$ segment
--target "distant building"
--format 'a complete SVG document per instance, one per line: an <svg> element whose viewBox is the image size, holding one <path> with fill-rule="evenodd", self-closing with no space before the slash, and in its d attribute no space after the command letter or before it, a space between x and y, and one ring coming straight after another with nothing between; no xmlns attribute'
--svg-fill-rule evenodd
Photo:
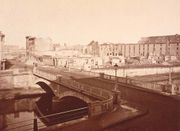
<svg viewBox="0 0 180 131"><path fill-rule="evenodd" d="M53 41L49 38L39 38L27 36L26 39L26 54L28 58L34 55L35 52L40 52L53 51L54 49L52 42Z"/></svg>
<svg viewBox="0 0 180 131"><path fill-rule="evenodd" d="M4 55L4 51L3 47L4 49L5 36L1 31L0 34L0 70L4 70L5 68L5 64Z"/></svg>
<svg viewBox="0 0 180 131"><path fill-rule="evenodd" d="M105 44L101 44L100 47L100 56L103 57L107 57L118 56L122 56L124 52L122 51L124 51L123 48L124 50L123 44L119 44L107 43L103 43Z"/></svg>
<svg viewBox="0 0 180 131"><path fill-rule="evenodd" d="M99 56L99 45L97 41L91 41L87 46L87 54L94 56Z"/></svg>
<svg viewBox="0 0 180 131"><path fill-rule="evenodd" d="M59 43L55 43L54 45L53 43L53 50L56 51L60 50L61 49L61 45Z"/></svg>
<svg viewBox="0 0 180 131"><path fill-rule="evenodd" d="M180 35L176 34L174 35L169 35L161 36L157 36L143 37L137 42L139 43L150 44L154 43L158 44L159 43L166 43L168 41L171 43L175 43L180 42Z"/></svg>
<svg viewBox="0 0 180 131"><path fill-rule="evenodd" d="M3 47L4 53L4 58L8 59L12 59L18 57L21 53L18 45L4 45L4 49Z"/></svg>
<svg viewBox="0 0 180 131"><path fill-rule="evenodd" d="M169 35L167 36L161 36L145 37L141 38L141 40L137 43L127 44L129 43L120 43L116 44L112 43L107 43L101 44L99 49L100 55L100 57L108 59L106 58L108 58L116 56L123 56L127 58L130 57L143 57L148 58L149 55L152 54L156 56L173 56L180 57L180 35Z"/></svg>
<svg viewBox="0 0 180 131"><path fill-rule="evenodd" d="M69 48L70 49L75 50L81 53L82 54L87 54L86 48L88 47L86 45L82 45L78 44L79 45L74 45Z"/></svg>
<svg viewBox="0 0 180 131"><path fill-rule="evenodd" d="M176 34L177 35L172 35L158 36L142 37L140 41L137 43L145 44L151 46L153 46L152 49L154 53L158 53L166 55L175 56L179 57L180 55L180 35Z"/></svg>
<svg viewBox="0 0 180 131"><path fill-rule="evenodd" d="M81 44L67 46L66 44L61 44L57 43L59 44L53 44L54 50L55 51L69 50L72 50L80 52L82 54L86 54L85 50L87 46L85 45L79 45Z"/></svg>

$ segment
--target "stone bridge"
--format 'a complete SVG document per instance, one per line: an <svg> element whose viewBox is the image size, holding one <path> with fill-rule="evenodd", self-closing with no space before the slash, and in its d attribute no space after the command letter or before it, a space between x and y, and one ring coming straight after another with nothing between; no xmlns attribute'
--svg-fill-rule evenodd
<svg viewBox="0 0 180 131"><path fill-rule="evenodd" d="M37 84L47 92L59 98L60 99L69 96L77 98L87 103L89 112L88 111L89 116L93 116L101 114L106 112L111 111L114 109L114 104L117 96L114 95L114 94L118 95L116 93L112 93L112 91L109 91L102 88L99 88L85 84L83 84L74 80L72 77L66 77L62 76L57 73L52 73L40 68L35 68L33 71L34 78L34 82Z"/></svg>
<svg viewBox="0 0 180 131"><path fill-rule="evenodd" d="M118 91L114 92L111 90L104 89L104 87L100 88L93 86L94 84L88 85L90 84L87 84L81 83L75 80L70 76L68 77L64 75L64 76L57 72L50 71L45 68L41 68L35 67L33 71L33 73L35 77L34 82L40 86L47 92L52 94L60 99L69 96L76 98L78 98L83 101L87 103L88 103L89 109L89 113L91 116L100 114L109 111L113 110L114 106L114 103L117 103L118 99ZM88 73L88 75L92 75L96 77L98 76L99 78L107 80L117 81L117 83L123 83L127 86L129 85L136 86L147 89L149 89L158 93L165 94L163 93L167 94L164 92L166 88L164 85L161 85L152 83L144 82L128 78L118 77L113 76L102 73L98 74L98 73L94 74L90 74ZM83 73L87 73L88 72L83 72Z"/></svg>

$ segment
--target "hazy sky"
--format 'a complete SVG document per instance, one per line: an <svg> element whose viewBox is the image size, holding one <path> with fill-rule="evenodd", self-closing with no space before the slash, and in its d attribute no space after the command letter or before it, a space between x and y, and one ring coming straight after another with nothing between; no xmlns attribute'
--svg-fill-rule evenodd
<svg viewBox="0 0 180 131"><path fill-rule="evenodd" d="M6 36L6 44L14 44L25 45L25 36L30 35L40 37L52 37L53 42L77 44L88 44L92 40L96 40L100 42L136 42L143 36L159 35L176 34L180 33L180 0L0 0L0 29Z"/></svg>

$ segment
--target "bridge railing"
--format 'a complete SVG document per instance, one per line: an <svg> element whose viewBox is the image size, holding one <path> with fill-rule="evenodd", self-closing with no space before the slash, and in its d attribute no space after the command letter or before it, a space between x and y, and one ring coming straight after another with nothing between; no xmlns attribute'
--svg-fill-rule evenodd
<svg viewBox="0 0 180 131"><path fill-rule="evenodd" d="M72 70L80 72L82 74L83 74L95 77L99 77L99 73L90 71L83 70L75 68L70 67L69 69Z"/></svg>
<svg viewBox="0 0 180 131"><path fill-rule="evenodd" d="M47 72L40 70L34 70L34 72L33 73L38 76L45 79L56 83L59 84L63 85L73 90L77 90L75 91L88 95L97 99L101 101L96 101L92 103L89 104L90 116L91 116L103 113L109 111L113 109L113 93L107 90L100 88L99 88L92 86L86 84L80 83L70 78L66 78L62 77L59 75L51 74L48 72Z"/></svg>
<svg viewBox="0 0 180 131"><path fill-rule="evenodd" d="M109 93L111 92L100 88L99 88L85 84L80 83L74 80L70 79L61 78L61 84L62 84L73 89L86 94L102 100L110 98L111 93Z"/></svg>
<svg viewBox="0 0 180 131"><path fill-rule="evenodd" d="M132 78L122 77L117 77L117 81L119 82L128 84L137 86L142 87L148 89L154 90L159 92L163 92L165 88L165 86L160 84L158 84L147 82L142 81L133 79ZM103 77L104 79L115 80L115 76L104 74L103 74L101 78Z"/></svg>
<svg viewBox="0 0 180 131"><path fill-rule="evenodd" d="M157 84L148 82L143 82L141 81L128 78L127 81L128 84L139 86L145 88L152 89L153 90L162 92L164 89L164 85Z"/></svg>
<svg viewBox="0 0 180 131"><path fill-rule="evenodd" d="M89 103L89 111L90 109L89 113L91 113L88 115L93 116L104 113L108 111L110 111L114 108L113 101L113 97L112 97L108 99L103 101L99 101L91 103Z"/></svg>
<svg viewBox="0 0 180 131"><path fill-rule="evenodd" d="M117 77L117 80L119 82L128 84L138 86L144 88L149 89L160 92L166 92L167 88L166 90L167 87L164 85L158 84L147 82L142 81L133 79L132 78L122 77ZM103 79L108 79L114 81L116 78L115 76L105 74L101 73L92 72L88 71L84 71L82 72L88 75L95 76L99 76L105 78ZM47 73L42 71L41 74L42 76L46 78L47 77L49 78L47 79L55 80L56 78L57 77L53 74ZM90 89L83 88L83 90L88 91L91 93L94 92L98 92L94 90L98 89L97 88L91 91L90 90ZM96 93L92 94L95 95L96 95ZM38 69L37 72L39 71ZM88 88L88 85L87 86Z"/></svg>
<svg viewBox="0 0 180 131"><path fill-rule="evenodd" d="M104 89L95 87L85 84L83 84L71 79L72 78L65 78L60 76L62 75L57 75L51 74L48 72L49 73L40 70L36 70L34 73L34 74L51 81L53 81L57 83L62 84L68 87L81 92L86 93L89 95L91 95L97 98L98 96L98 98L103 100L104 99L110 98L111 93L109 93L111 92ZM58 78L59 77L61 78Z"/></svg>
<svg viewBox="0 0 180 131"><path fill-rule="evenodd" d="M37 70L33 70L33 74L37 75L48 80L49 80L53 81L57 79L56 75L49 73L46 72L42 70L36 69Z"/></svg>
<svg viewBox="0 0 180 131"><path fill-rule="evenodd" d="M109 111L113 109L113 96L111 92L100 88L95 87L85 84L80 83L71 79L66 79L62 78L61 81L62 84L66 86L70 87L70 88L82 93L96 98L101 100L102 101L97 101L90 103L89 104L89 111L90 109L89 113L91 113L88 115L92 116L96 115Z"/></svg>

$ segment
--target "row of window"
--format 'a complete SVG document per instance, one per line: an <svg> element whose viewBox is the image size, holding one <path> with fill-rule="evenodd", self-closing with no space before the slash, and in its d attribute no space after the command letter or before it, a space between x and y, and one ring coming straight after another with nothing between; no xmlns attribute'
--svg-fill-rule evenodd
<svg viewBox="0 0 180 131"><path fill-rule="evenodd" d="M126 54L126 48L122 51L121 49L119 53L109 52L105 55L110 56L112 55L113 56L121 56L122 55L121 51L122 53L124 50L124 54ZM144 46L143 48L139 48L138 51L138 53L143 55L143 56L148 53L150 52L150 50L148 47L146 51L145 49ZM130 47L128 51L130 52L128 52L130 56L130 53L132 56L132 53L135 57L136 51L134 46L133 51L133 53L131 48ZM165 53L166 49L162 50L164 49L161 47L159 48L159 53L161 54ZM179 51L180 51L178 46L176 49L176 54L179 55ZM153 47L152 53L153 52L154 52L158 51L157 48ZM168 52L170 52L170 47L168 47Z"/></svg>
<svg viewBox="0 0 180 131"><path fill-rule="evenodd" d="M107 53L107 56L122 56L122 53L118 52L120 53L116 53L112 52L113 53Z"/></svg>
<svg viewBox="0 0 180 131"><path fill-rule="evenodd" d="M133 46L134 49L136 47L134 46L138 46L134 44L134 45L119 45L117 46L118 45L110 46L102 46L101 49L102 50L106 49L104 50L108 49L110 51L114 51L120 49L121 51L124 47L124 49L128 46L129 46L130 49L132 46ZM156 45L160 45L161 48L163 45L164 45L165 48L166 46L166 44L143 44L138 44L139 49L141 45L142 46L143 46L144 49L146 45L147 45L147 47L148 49L150 45L153 45L153 49L154 47L155 49ZM176 46L180 46L180 43L177 43Z"/></svg>

